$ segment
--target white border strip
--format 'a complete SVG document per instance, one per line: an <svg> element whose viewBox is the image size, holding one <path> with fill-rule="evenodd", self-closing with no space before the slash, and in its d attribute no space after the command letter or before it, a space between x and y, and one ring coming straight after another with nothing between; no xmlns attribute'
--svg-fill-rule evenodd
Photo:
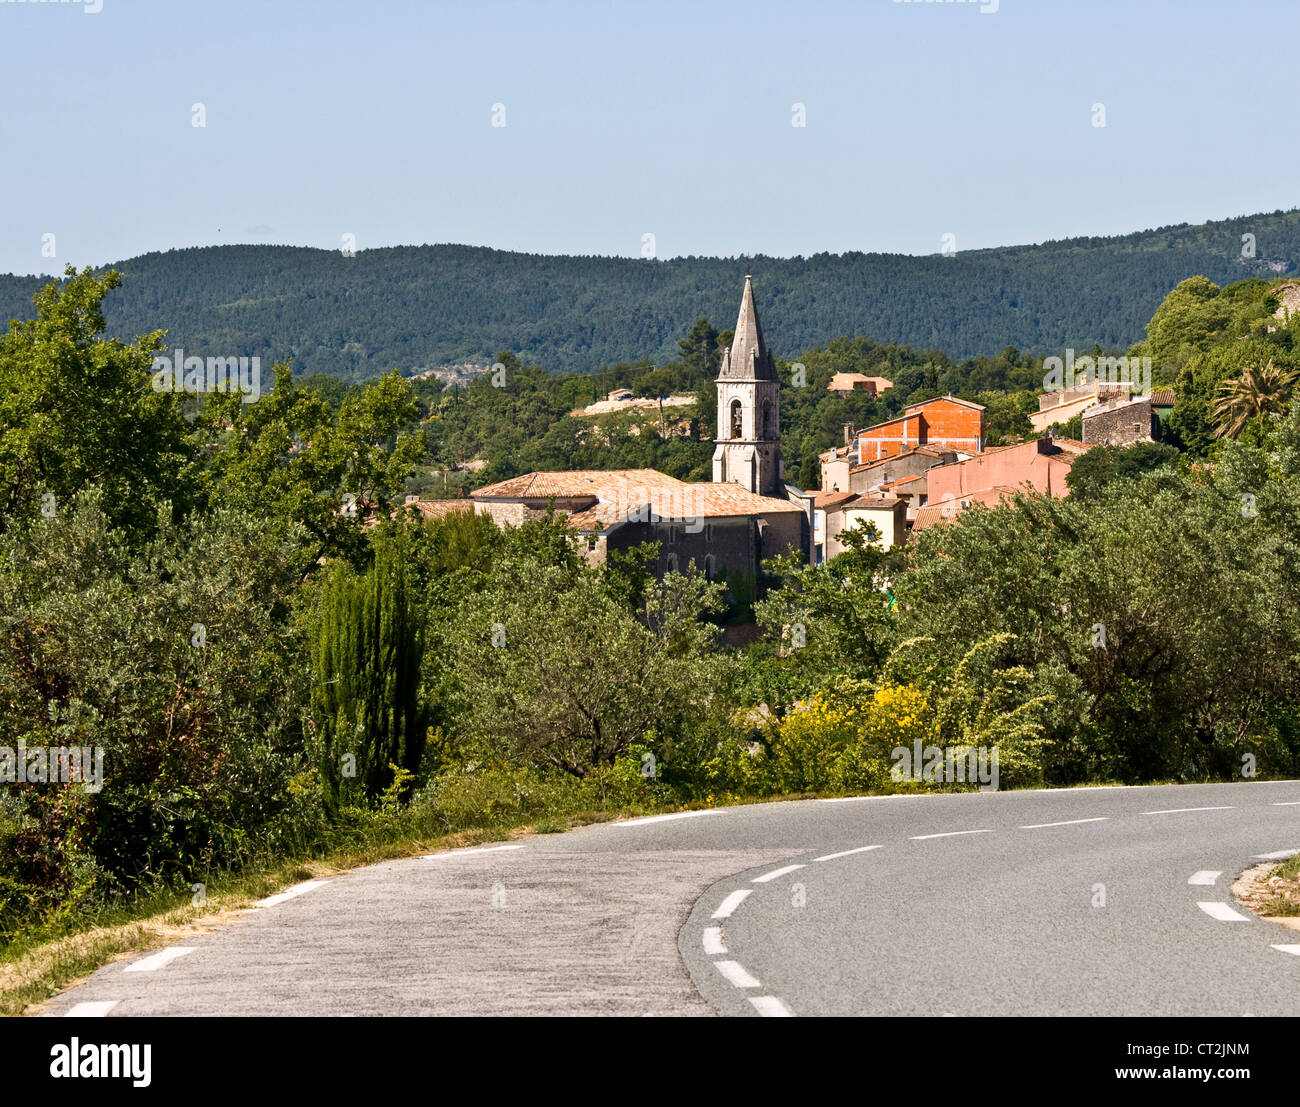
<svg viewBox="0 0 1300 1107"><path fill-rule="evenodd" d="M255 902L253 906L259 908L266 908L274 906L320 887L331 881L327 879L306 881L293 886L280 893Z"/></svg>
<svg viewBox="0 0 1300 1107"><path fill-rule="evenodd" d="M162 968L170 962L195 951L195 947L174 946L127 965L123 971L128 973L139 972L152 972Z"/></svg>
<svg viewBox="0 0 1300 1107"><path fill-rule="evenodd" d="M77 1003L66 1012L63 1017L104 1017L121 1001L113 1000L111 1001L97 1001Z"/></svg>

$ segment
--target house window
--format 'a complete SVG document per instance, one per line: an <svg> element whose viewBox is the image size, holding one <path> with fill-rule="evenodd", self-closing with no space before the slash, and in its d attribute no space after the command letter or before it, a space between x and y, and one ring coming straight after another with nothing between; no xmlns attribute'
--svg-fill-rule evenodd
<svg viewBox="0 0 1300 1107"><path fill-rule="evenodd" d="M764 402L762 410L762 438L771 440L774 436L772 422L772 404L770 400Z"/></svg>
<svg viewBox="0 0 1300 1107"><path fill-rule="evenodd" d="M730 437L734 439L740 439L743 435L742 404L740 400L737 399L732 401L730 408Z"/></svg>
<svg viewBox="0 0 1300 1107"><path fill-rule="evenodd" d="M712 543L714 536L714 528L713 524L705 524L704 533L706 543Z"/></svg>
<svg viewBox="0 0 1300 1107"><path fill-rule="evenodd" d="M666 563L668 572L676 572L678 568L678 558L676 553L668 553Z"/></svg>
<svg viewBox="0 0 1300 1107"><path fill-rule="evenodd" d="M715 563L713 555L709 554L704 558L704 573L707 579L712 581L715 569Z"/></svg>

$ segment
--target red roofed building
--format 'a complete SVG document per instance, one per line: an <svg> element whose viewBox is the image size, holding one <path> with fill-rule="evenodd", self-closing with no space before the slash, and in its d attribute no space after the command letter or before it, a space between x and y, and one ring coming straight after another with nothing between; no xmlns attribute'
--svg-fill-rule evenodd
<svg viewBox="0 0 1300 1107"><path fill-rule="evenodd" d="M903 414L857 433L857 460L861 465L901 453L919 446L930 446L972 455L983 451L986 425L986 409L981 405L949 396L930 400L907 407Z"/></svg>

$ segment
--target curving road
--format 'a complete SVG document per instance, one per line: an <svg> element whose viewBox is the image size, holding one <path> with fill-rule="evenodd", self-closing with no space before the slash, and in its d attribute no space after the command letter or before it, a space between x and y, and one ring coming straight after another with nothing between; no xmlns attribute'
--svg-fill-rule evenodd
<svg viewBox="0 0 1300 1107"><path fill-rule="evenodd" d="M747 1015L1300 1015L1300 933L1234 910L1228 885L1259 856L1300 850L1300 782L891 797L767 804L612 823L512 843L378 865L288 890L223 929L197 934L166 950L107 965L45 1007L55 1015L493 1015L500 1014Z"/></svg>

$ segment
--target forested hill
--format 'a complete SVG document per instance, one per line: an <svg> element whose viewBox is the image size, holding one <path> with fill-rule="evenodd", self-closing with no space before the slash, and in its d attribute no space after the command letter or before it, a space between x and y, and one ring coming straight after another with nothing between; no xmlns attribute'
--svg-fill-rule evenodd
<svg viewBox="0 0 1300 1107"><path fill-rule="evenodd" d="M1201 273L1219 284L1300 269L1300 210L1104 237L924 257L853 253L789 259L684 258L672 260L532 255L453 245L375 249L346 258L339 251L255 245L184 249L146 255L115 264L127 279L106 304L110 335L125 338L163 327L189 353L295 358L295 369L359 379L396 367L404 372L467 362L487 363L502 349L554 371L592 371L605 364L651 356L661 363L676 358L677 341L702 314L720 328L732 325L745 271L754 272L766 337L778 355L790 356L841 335L862 335L962 357L994 353L1009 345L1041 355L1067 347L1120 349L1141 338L1146 323L1169 290L1186 277ZM38 278L0 276L0 320L29 316ZM1242 258L1242 235L1255 235L1256 257Z"/></svg>

